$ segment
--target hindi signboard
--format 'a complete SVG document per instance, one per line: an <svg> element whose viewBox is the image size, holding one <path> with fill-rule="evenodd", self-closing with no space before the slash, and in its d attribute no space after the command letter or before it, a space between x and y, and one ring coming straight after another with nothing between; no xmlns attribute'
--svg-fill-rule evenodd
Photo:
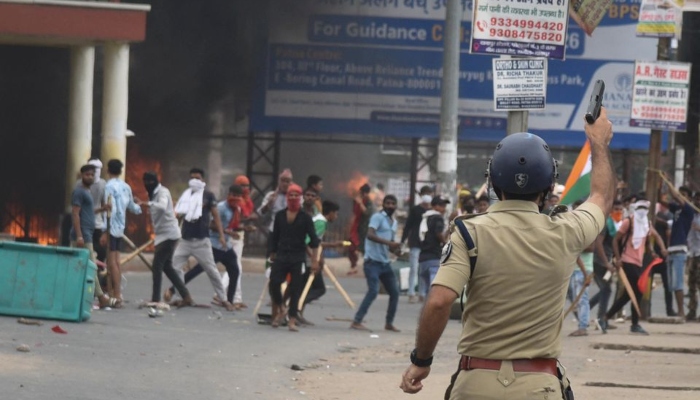
<svg viewBox="0 0 700 400"><path fill-rule="evenodd" d="M542 57L560 59L564 59L565 53L568 16L568 6L566 0L474 0L474 14L472 28L471 53L483 54Z"/></svg>
<svg viewBox="0 0 700 400"><path fill-rule="evenodd" d="M636 35L644 37L674 37L676 32L677 14L681 6L675 6L674 2L666 0L642 0L642 3L639 15L639 20L636 30Z"/></svg>
<svg viewBox="0 0 700 400"><path fill-rule="evenodd" d="M544 109L546 101L547 59L543 58L501 58L493 60L494 94L494 111Z"/></svg>
<svg viewBox="0 0 700 400"><path fill-rule="evenodd" d="M673 131L686 131L686 119L690 85L690 77L691 63L636 61L633 88L632 109L630 121L630 126Z"/></svg>

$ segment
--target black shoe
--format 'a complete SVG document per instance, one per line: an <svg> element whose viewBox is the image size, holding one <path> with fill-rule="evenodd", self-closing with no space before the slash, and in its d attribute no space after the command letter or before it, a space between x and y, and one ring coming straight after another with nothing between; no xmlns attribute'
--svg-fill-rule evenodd
<svg viewBox="0 0 700 400"><path fill-rule="evenodd" d="M692 314L688 313L690 314L687 314L685 320L689 322L694 322L698 320L695 314L694 313Z"/></svg>
<svg viewBox="0 0 700 400"><path fill-rule="evenodd" d="M667 316L670 317L676 317L678 315L675 311L671 310L669 311L667 311Z"/></svg>
<svg viewBox="0 0 700 400"><path fill-rule="evenodd" d="M630 332L634 334L645 335L649 335L649 333L643 329L640 325L636 324L638 325L632 325L630 329Z"/></svg>

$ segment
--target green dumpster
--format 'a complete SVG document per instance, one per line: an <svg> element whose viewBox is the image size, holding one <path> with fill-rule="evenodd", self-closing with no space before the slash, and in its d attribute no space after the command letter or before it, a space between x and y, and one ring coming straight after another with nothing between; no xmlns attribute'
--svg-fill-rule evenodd
<svg viewBox="0 0 700 400"><path fill-rule="evenodd" d="M96 266L89 258L88 250L74 248L45 246L34 244L11 242L0 242L0 314L7 315L80 322L89 319L91 315L94 292Z"/></svg>

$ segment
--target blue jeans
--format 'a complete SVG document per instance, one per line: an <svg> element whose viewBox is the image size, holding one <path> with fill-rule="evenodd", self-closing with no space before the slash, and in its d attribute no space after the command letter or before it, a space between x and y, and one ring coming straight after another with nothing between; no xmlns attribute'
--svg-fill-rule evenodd
<svg viewBox="0 0 700 400"><path fill-rule="evenodd" d="M419 263L419 258L421 250L419 247L411 247L410 250L409 257L410 267L408 281L408 295L413 297L416 293L416 281L418 277ZM419 293L422 293L422 281L418 280L419 289Z"/></svg>
<svg viewBox="0 0 700 400"><path fill-rule="evenodd" d="M676 252L669 254L668 259L668 270L669 282L672 291L684 291L684 281L685 265L687 258L687 252L680 252Z"/></svg>
<svg viewBox="0 0 700 400"><path fill-rule="evenodd" d="M379 282L381 281L390 297L386 317L386 325L392 325L396 313L399 297L398 283L389 263L382 263L366 258L363 268L367 282L368 290L354 318L354 323L361 323L379 292Z"/></svg>
<svg viewBox="0 0 700 400"><path fill-rule="evenodd" d="M420 262L419 267L420 289L421 289L420 294L423 298L427 298L427 294L440 266L440 259L433 259Z"/></svg>
<svg viewBox="0 0 700 400"><path fill-rule="evenodd" d="M597 316L599 319L603 319L608 308L610 297L612 293L611 280L606 281L602 280L608 270L602 265L594 262L594 278L596 283L599 288L599 292L592 297L589 302L590 310L598 304L598 309Z"/></svg>
<svg viewBox="0 0 700 400"><path fill-rule="evenodd" d="M586 287L580 300L577 306L579 325L579 329L587 329L589 325L590 311L588 288ZM578 269L576 269L573 273L570 280L570 289L574 297L575 298L582 290L584 283L584 277L583 272Z"/></svg>

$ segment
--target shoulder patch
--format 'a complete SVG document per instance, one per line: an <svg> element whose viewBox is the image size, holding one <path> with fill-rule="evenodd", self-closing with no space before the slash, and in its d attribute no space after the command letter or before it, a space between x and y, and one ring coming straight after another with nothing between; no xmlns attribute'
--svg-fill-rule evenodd
<svg viewBox="0 0 700 400"><path fill-rule="evenodd" d="M440 263L442 263L446 262L449 258L451 254L452 250L452 245L451 241L449 241L443 246L442 251L442 253L440 261Z"/></svg>

